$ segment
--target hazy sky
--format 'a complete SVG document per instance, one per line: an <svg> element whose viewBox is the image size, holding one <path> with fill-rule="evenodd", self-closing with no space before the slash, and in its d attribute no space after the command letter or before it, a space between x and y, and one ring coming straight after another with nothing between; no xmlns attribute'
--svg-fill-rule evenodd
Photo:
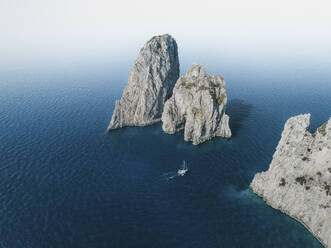
<svg viewBox="0 0 331 248"><path fill-rule="evenodd" d="M278 0L273 1L263 0L217 0L213 1L207 0L196 1L178 0L165 0L161 1L143 0L136 1L118 0L0 0L0 26L1 32L0 55L2 61L35 60L41 61L45 58L104 58L108 56L123 56L134 53L134 58L141 45L152 36L157 34L170 33L176 38L180 48L192 51L203 48L208 49L221 49L231 52L242 52L267 51L277 53L277 49L298 49L308 54L320 51L326 51L329 55L331 51L331 1Z"/></svg>

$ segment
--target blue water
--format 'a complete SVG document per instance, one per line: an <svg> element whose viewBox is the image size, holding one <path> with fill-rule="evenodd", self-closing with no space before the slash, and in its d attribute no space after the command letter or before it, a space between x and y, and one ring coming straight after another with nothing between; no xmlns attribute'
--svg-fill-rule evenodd
<svg viewBox="0 0 331 248"><path fill-rule="evenodd" d="M161 132L161 124L143 128L126 128L107 134L105 131L110 119L115 99L119 98L126 82L129 65L73 70L26 73L20 71L1 76L0 87L0 248L25 247L173 247L322 247L319 243L303 226L287 216L269 207L249 190L249 185L255 173L267 169L279 139L285 121L291 116L302 113L312 112L311 129L315 129L331 116L330 80L331 72L320 67L311 67L304 65L298 68L294 65L270 68L258 64L235 68L211 61L205 61L208 72L221 73L226 80L229 99L228 111L233 136L229 141L218 138L197 147L183 141L183 133L168 135ZM184 158L191 172L187 176L171 178ZM181 69L184 73L189 63L182 63Z"/></svg>

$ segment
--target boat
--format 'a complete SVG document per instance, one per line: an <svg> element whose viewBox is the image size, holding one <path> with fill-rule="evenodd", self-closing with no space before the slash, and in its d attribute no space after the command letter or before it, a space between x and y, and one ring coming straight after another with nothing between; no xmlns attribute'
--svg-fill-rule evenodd
<svg viewBox="0 0 331 248"><path fill-rule="evenodd" d="M188 169L187 165L186 167L186 162L187 161L183 160L183 164L182 164L180 169L179 169L177 173L179 177L180 176L183 176L187 173Z"/></svg>

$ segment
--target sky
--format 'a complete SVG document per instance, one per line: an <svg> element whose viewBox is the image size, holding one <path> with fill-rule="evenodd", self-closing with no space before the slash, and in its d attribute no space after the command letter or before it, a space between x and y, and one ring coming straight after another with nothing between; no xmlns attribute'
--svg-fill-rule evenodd
<svg viewBox="0 0 331 248"><path fill-rule="evenodd" d="M95 60L115 62L125 58L132 59L136 57L139 50L148 39L155 35L168 33L175 37L179 45L179 51L184 54L193 53L210 53L219 52L227 56L239 57L243 54L247 56L263 54L272 55L293 53L293 56L311 56L330 57L331 45L331 2L320 0L309 1L301 0L279 0L275 1L261 0L217 0L213 1L209 0L198 1L176 0L159 1L145 0L134 1L123 0L0 0L0 26L1 32L0 55L0 65L39 63L54 61L69 61Z"/></svg>

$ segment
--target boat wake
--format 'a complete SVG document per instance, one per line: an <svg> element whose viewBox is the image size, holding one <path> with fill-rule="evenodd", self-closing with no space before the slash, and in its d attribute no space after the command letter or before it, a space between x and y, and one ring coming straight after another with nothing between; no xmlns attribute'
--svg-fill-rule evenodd
<svg viewBox="0 0 331 248"><path fill-rule="evenodd" d="M179 176L177 172L167 172L163 174L162 173L161 178L168 181L169 180L171 180Z"/></svg>
<svg viewBox="0 0 331 248"><path fill-rule="evenodd" d="M171 180L175 178L180 176L184 176L188 171L188 168L186 164L186 161L184 160L182 165L180 167L177 172L168 172L161 175L161 179L162 178L166 180Z"/></svg>

